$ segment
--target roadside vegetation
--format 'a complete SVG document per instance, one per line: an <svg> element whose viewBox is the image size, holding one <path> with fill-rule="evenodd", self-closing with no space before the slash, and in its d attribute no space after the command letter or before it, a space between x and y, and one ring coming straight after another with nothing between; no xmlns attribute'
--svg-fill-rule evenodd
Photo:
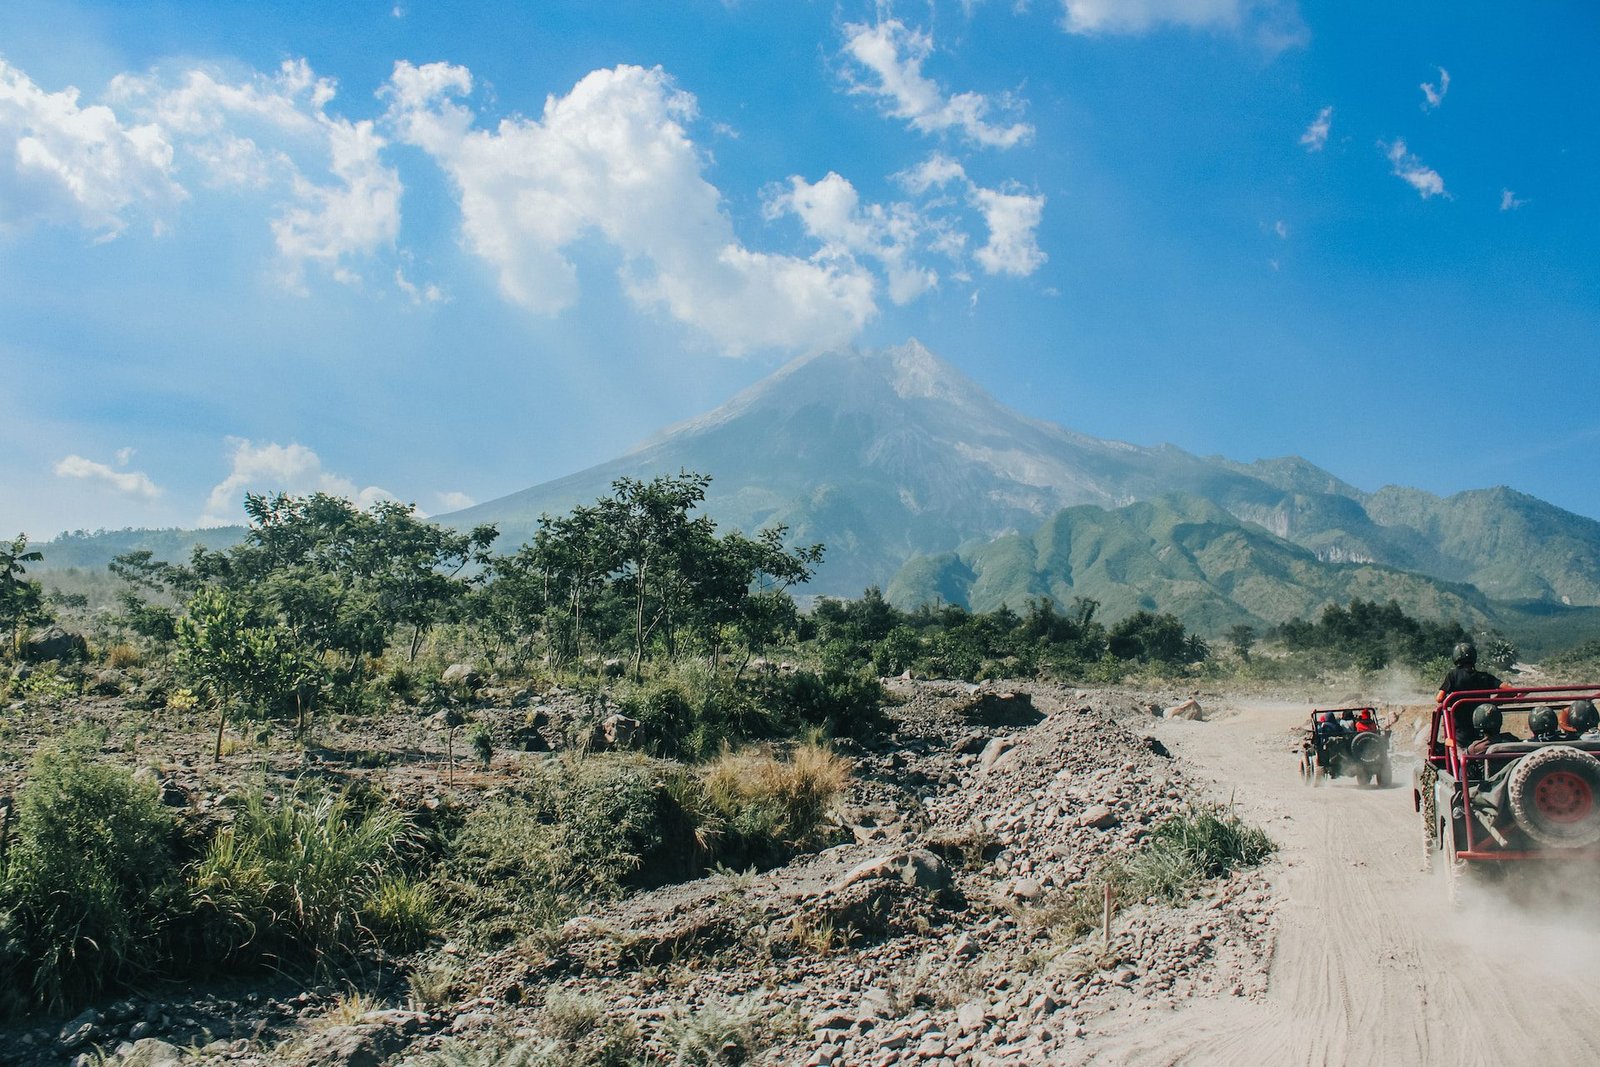
<svg viewBox="0 0 1600 1067"><path fill-rule="evenodd" d="M362 510L335 496L247 496L245 539L231 548L199 547L182 563L131 550L111 564L117 591L47 591L27 570L41 558L22 535L0 547L0 751L13 715L50 715L85 693L115 697L130 716L192 724L195 760L212 764L278 742L310 753L343 725L395 717L439 731L453 784L458 753L486 773L506 739L473 716L511 694L560 694L583 712L546 723L522 700L529 748L557 730L556 753L520 763L481 805L420 811L333 775L259 776L206 819L178 819L162 798L161 771L140 765L136 743L78 731L38 750L13 797L0 799L0 1014L64 1009L153 978L258 971L334 975L445 937L486 947L536 935L601 902L717 869L766 869L839 839L828 812L851 781L846 751L886 737L884 676L1047 679L1084 684L1223 677L1306 678L1332 668L1431 667L1465 630L1409 618L1396 606L1353 602L1260 634L1245 625L1205 640L1172 615L1146 611L1108 622L1090 598L1059 606L1046 598L980 615L950 604L898 610L873 587L855 600L823 599L801 612L794 597L823 559L823 545L791 545L782 526L752 536L720 531L699 510L710 479L688 472L647 482L620 478L609 497L543 520L528 543L506 550L492 527L451 532L390 501ZM1263 846L1216 812L1158 829L1138 857L1108 872L1133 897L1164 897L1263 855ZM450 985L418 972L414 994L424 1001ZM29 636L54 621L64 625L45 655ZM1511 662L1515 649L1491 643L1487 662Z"/></svg>

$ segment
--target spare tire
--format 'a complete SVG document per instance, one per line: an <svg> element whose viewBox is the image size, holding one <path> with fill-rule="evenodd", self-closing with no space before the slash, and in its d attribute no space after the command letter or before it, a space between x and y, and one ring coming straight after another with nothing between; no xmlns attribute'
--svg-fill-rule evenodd
<svg viewBox="0 0 1600 1067"><path fill-rule="evenodd" d="M1507 782L1508 803L1515 822L1531 837L1544 844L1559 847L1585 846L1600 841L1600 761L1590 754L1565 745L1556 745L1530 753L1516 762L1509 774Z"/></svg>
<svg viewBox="0 0 1600 1067"><path fill-rule="evenodd" d="M1388 746L1385 739L1377 733L1357 733L1350 741L1350 751L1352 756L1364 764L1370 765L1382 762L1387 751Z"/></svg>

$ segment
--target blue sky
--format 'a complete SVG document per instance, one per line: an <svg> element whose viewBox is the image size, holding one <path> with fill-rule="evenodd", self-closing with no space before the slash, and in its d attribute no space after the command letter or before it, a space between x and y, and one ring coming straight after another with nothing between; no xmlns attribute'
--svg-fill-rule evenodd
<svg viewBox="0 0 1600 1067"><path fill-rule="evenodd" d="M1504 483L1600 518L1600 143L1599 13L1590 5L1296 3L1273 0L977 0L889 4L746 0L639 3L74 3L7 0L0 21L0 532L238 521L244 491L329 489L368 501L394 495L436 515L608 459L663 425L710 408L795 355L816 347L923 342L1012 406L1089 434L1246 460L1298 453L1365 490L1396 482L1444 493Z"/></svg>

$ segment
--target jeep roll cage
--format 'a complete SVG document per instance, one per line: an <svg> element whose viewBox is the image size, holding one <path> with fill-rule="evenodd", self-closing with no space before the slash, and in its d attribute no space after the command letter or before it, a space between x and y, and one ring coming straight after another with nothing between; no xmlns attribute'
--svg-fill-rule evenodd
<svg viewBox="0 0 1600 1067"><path fill-rule="evenodd" d="M1600 847L1577 848L1511 849L1504 838L1472 814L1473 789L1481 787L1499 768L1532 752L1559 744L1600 756L1600 740L1525 741L1490 744L1483 753L1469 757L1465 752L1475 737L1461 738L1457 730L1458 711L1485 703L1508 710L1529 711L1541 706L1559 708L1578 700L1600 701L1600 685L1520 687L1452 692L1437 704L1432 714L1425 762L1451 779L1464 817L1462 821L1466 848L1455 851L1456 858L1465 861L1506 861L1560 859L1600 859ZM1445 833L1453 833L1453 811L1435 814ZM1422 810L1422 799L1419 792L1413 797L1418 810Z"/></svg>

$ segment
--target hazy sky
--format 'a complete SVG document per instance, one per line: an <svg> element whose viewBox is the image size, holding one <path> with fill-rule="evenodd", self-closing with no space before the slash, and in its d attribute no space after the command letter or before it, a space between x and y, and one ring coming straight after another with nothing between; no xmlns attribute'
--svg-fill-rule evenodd
<svg viewBox="0 0 1600 1067"><path fill-rule="evenodd" d="M664 424L708 409L797 354L821 346L922 341L1015 408L1096 435L1246 460L1298 453L1365 490L1396 482L1444 493L1503 483L1600 517L1600 64L1600 15L1592 4L1278 2L1269 0L984 0L897 3L726 0L340 3L6 2L0 5L0 533L47 537L63 529L237 521L246 489L331 490L368 500L390 494L437 514L604 461Z"/></svg>

